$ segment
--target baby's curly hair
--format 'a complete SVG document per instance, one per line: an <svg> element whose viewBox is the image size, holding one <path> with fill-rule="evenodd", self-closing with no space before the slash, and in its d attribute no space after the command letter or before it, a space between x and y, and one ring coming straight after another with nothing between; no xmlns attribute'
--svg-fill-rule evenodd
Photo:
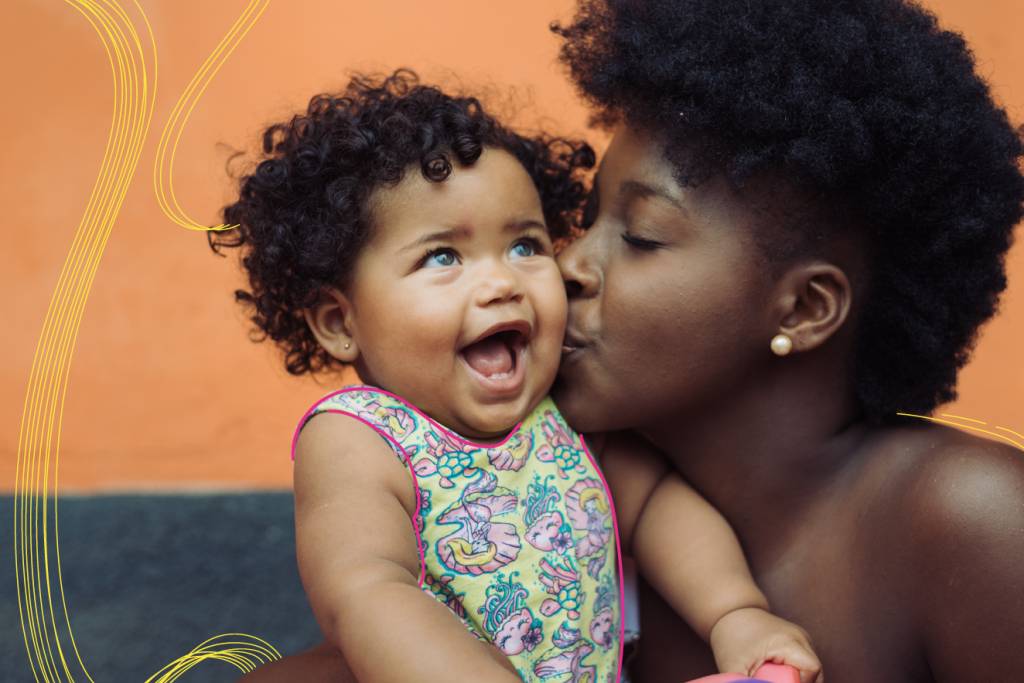
<svg viewBox="0 0 1024 683"><path fill-rule="evenodd" d="M758 174L786 179L831 215L833 224L853 226L862 233L869 260L868 288L858 321L854 387L867 419L889 421L897 410L925 414L955 397L956 374L966 361L980 325L993 315L1005 286L1004 257L1022 212L1021 139L974 69L973 57L960 35L939 28L935 15L905 0L583 0L571 24L551 26L564 40L561 57L584 96L597 107L599 124L620 121L658 135L681 183L693 185L719 172L738 185ZM804 254L815 245L814 236L783 230L775 237L801 243Z"/></svg>
<svg viewBox="0 0 1024 683"><path fill-rule="evenodd" d="M549 231L554 238L567 236L587 195L581 176L595 164L594 152L586 143L541 135L527 138L499 124L474 97L452 97L437 88L421 84L415 72L402 68L383 78L355 75L341 93L315 95L304 113L265 129L262 138L262 159L251 174L241 177L239 199L223 209L224 222L241 226L233 231L207 233L211 249L220 254L223 247L240 247L251 290L236 290L235 298L249 309L257 342L272 338L284 352L286 371L296 375L328 369L342 365L318 345L301 312L315 303L322 288L346 286L357 257L374 230L369 202L375 188L397 185L414 164L432 182L443 182L452 171L453 161L470 167L487 147L504 150L519 160L537 187Z"/></svg>

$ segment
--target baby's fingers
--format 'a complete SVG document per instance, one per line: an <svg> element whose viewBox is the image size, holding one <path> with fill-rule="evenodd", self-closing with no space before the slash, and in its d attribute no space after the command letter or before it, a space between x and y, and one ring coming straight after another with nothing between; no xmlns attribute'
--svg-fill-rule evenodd
<svg viewBox="0 0 1024 683"><path fill-rule="evenodd" d="M816 671L808 671L803 669L799 669L800 683L824 683L824 676L820 669Z"/></svg>
<svg viewBox="0 0 1024 683"><path fill-rule="evenodd" d="M773 649L769 659L775 663L783 663L799 670L800 683L824 683L821 663L811 648L809 643L797 638Z"/></svg>

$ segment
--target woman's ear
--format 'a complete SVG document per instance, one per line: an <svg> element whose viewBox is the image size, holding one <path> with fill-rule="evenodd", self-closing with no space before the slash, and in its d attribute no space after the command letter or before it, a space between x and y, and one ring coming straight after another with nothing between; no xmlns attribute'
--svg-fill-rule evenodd
<svg viewBox="0 0 1024 683"><path fill-rule="evenodd" d="M792 342L792 350L796 352L807 351L821 346L839 330L848 318L852 301L852 287L844 271L833 264L818 261L800 265L793 268L784 275L776 289L779 294L777 301L778 307L774 316L777 326L775 333L788 336Z"/></svg>
<svg viewBox="0 0 1024 683"><path fill-rule="evenodd" d="M355 317L353 309L347 297L335 288L326 288L321 291L319 299L313 307L305 309L303 313L308 326L322 348L335 358L346 363L352 363L360 356L354 330Z"/></svg>

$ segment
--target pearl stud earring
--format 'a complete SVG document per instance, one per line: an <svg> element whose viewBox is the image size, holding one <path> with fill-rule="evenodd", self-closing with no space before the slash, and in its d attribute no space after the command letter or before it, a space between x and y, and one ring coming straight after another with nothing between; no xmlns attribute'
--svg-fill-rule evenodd
<svg viewBox="0 0 1024 683"><path fill-rule="evenodd" d="M770 344L772 352L779 356L786 356L792 351L793 345L793 341L788 335L780 333L773 337Z"/></svg>
<svg viewBox="0 0 1024 683"><path fill-rule="evenodd" d="M351 345L350 343L346 342L344 345L344 349L346 350L350 349Z"/></svg>

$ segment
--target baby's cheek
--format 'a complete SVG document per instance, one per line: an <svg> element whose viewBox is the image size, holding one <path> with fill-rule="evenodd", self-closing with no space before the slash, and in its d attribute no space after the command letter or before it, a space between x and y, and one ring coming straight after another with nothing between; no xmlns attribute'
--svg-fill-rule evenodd
<svg viewBox="0 0 1024 683"><path fill-rule="evenodd" d="M540 322L550 329L552 336L557 339L559 352L567 321L568 309L565 287L557 268L553 267L551 272L542 278L538 278L537 287L534 294L534 307Z"/></svg>

